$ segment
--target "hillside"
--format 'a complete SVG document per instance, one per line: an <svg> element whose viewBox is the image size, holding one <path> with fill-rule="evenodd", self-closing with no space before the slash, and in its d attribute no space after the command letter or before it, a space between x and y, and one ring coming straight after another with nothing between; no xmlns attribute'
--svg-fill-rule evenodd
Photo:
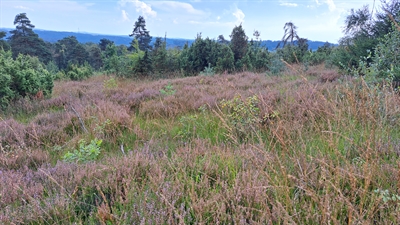
<svg viewBox="0 0 400 225"><path fill-rule="evenodd" d="M102 39L108 39L112 41L117 45L129 45L132 39L128 35L111 35L99 34L83 33L73 32L53 31L34 29L34 32L38 34L40 38L50 43L54 43L63 38L70 36L75 36L79 42L84 43L90 42L97 43ZM168 48L182 48L186 42L190 44L194 42L194 39L167 38L166 39ZM279 42L279 41L264 40L261 45L271 50L275 49ZM313 41L309 40L308 44L310 49L314 50L318 49L319 46L323 46L326 42L320 41ZM13 30L8 28L0 28L0 31L7 31Z"/></svg>

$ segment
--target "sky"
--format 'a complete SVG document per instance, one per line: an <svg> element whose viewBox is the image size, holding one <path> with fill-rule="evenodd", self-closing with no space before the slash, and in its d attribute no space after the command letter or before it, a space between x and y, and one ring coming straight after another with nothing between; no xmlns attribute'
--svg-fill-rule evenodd
<svg viewBox="0 0 400 225"><path fill-rule="evenodd" d="M0 0L0 28L15 28L14 19L17 14L25 12L36 29L118 35L127 35L132 33L134 22L142 15L146 21L146 28L150 31L150 35L155 37L159 36L173 38L194 39L199 32L204 37L215 39L222 34L227 40L235 26L242 24L247 36L251 39L255 30L259 31L261 40L281 40L284 34L283 28L286 22L292 22L298 27L297 32L300 37L315 41L328 41L335 44L344 35L342 31L346 17L352 8L358 9L365 5L373 6L375 0L254 0L177 0L173 1L145 0L57 0L27 0L23 1L13 0Z"/></svg>

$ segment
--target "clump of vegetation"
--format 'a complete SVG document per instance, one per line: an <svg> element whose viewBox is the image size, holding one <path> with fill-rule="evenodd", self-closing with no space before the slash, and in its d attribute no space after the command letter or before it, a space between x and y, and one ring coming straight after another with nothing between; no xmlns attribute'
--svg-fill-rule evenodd
<svg viewBox="0 0 400 225"><path fill-rule="evenodd" d="M86 62L86 64L82 66L78 66L73 64L68 65L65 72L67 77L72 80L82 80L87 78L93 75L93 72L91 67Z"/></svg>
<svg viewBox="0 0 400 225"><path fill-rule="evenodd" d="M211 67L211 64L208 65L208 66L204 68L204 69L200 74L200 75L205 76L213 76L215 74L214 70L215 69Z"/></svg>
<svg viewBox="0 0 400 225"><path fill-rule="evenodd" d="M81 139L79 142L79 147L78 149L71 152L68 151L63 157L64 162L69 162L82 163L96 160L99 155L101 152L100 146L101 147L102 140L95 139L93 140L88 144L87 145L85 140Z"/></svg>
<svg viewBox="0 0 400 225"><path fill-rule="evenodd" d="M0 49L0 107L4 107L14 100L21 98L42 98L45 96L49 96L52 92L54 78L44 67L42 63L35 57L24 55L19 55L15 60L13 59L10 51L6 52Z"/></svg>
<svg viewBox="0 0 400 225"><path fill-rule="evenodd" d="M160 90L160 94L165 95L163 96L168 96L173 95L177 92L176 91L171 83L169 83L169 84L165 86L161 89Z"/></svg>
<svg viewBox="0 0 400 225"><path fill-rule="evenodd" d="M247 97L244 101L240 95L236 95L233 99L229 100L223 100L219 103L223 114L219 114L225 126L228 131L228 135L233 141L237 142L241 142L253 136L257 131L257 127L260 122L260 110L258 106L259 101L257 96L255 95Z"/></svg>

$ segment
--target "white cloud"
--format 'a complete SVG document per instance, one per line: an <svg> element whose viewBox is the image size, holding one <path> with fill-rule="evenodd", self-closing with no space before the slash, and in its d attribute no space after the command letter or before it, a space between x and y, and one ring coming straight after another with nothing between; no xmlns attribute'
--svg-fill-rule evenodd
<svg viewBox="0 0 400 225"><path fill-rule="evenodd" d="M279 4L282 6L291 7L296 7L299 5L295 3L291 3L283 2Z"/></svg>
<svg viewBox="0 0 400 225"><path fill-rule="evenodd" d="M148 17L155 17L157 16L157 12L152 9L151 5L146 4L145 2L138 0L120 0L119 3L121 6L125 6L126 3L131 3L135 6L136 10L136 12L141 13L143 16Z"/></svg>
<svg viewBox="0 0 400 225"><path fill-rule="evenodd" d="M326 0L326 4L328 5L329 9L332 13L333 10L334 12L336 8L336 6L333 0Z"/></svg>
<svg viewBox="0 0 400 225"><path fill-rule="evenodd" d="M236 17L237 21L235 22L239 23L243 23L244 22L245 14L244 15L243 11L236 7L235 11L231 14L235 17Z"/></svg>
<svg viewBox="0 0 400 225"><path fill-rule="evenodd" d="M180 13L180 14L184 12L188 13L192 15L202 15L206 14L202 11L194 8L191 4L182 2L174 1L155 1L151 3L153 4L152 5L157 8L164 11L170 11L178 13Z"/></svg>
<svg viewBox="0 0 400 225"><path fill-rule="evenodd" d="M122 15L122 22L130 22L129 15L129 14L124 10L121 11Z"/></svg>
<svg viewBox="0 0 400 225"><path fill-rule="evenodd" d="M23 6L16 6L13 8L25 10L34 11L33 9Z"/></svg>
<svg viewBox="0 0 400 225"><path fill-rule="evenodd" d="M319 0L315 0L317 6L321 6L323 4L327 4L330 12L332 12L336 10L337 8L335 2L332 0L323 0L322 4Z"/></svg>

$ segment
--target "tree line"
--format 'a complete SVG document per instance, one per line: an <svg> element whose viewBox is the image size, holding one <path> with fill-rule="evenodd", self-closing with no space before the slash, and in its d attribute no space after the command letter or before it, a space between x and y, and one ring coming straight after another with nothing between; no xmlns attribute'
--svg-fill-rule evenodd
<svg viewBox="0 0 400 225"><path fill-rule="evenodd" d="M87 78L97 71L129 78L140 78L144 77L157 78L176 76L212 75L216 73L231 73L243 71L265 72L269 74L278 74L285 69L285 65L295 63L303 65L306 70L309 66L323 63L327 66L337 68L347 74L360 75L368 75L373 80L385 79L400 80L397 56L397 49L400 43L397 39L400 5L397 0L389 1L382 0L381 10L377 10L373 13L368 6L351 11L346 20L344 32L345 36L339 41L339 46L335 47L327 43L316 51L310 51L307 38L301 38L297 33L297 26L292 22L286 23L283 28L284 35L277 48L271 50L261 45L260 32L254 30L252 39L247 36L241 24L233 28L228 40L221 34L217 40L203 37L201 33L197 34L195 40L191 45L187 44L181 49L175 48L167 48L165 38L156 37L153 45L149 45L153 38L147 29L145 18L140 16L133 25L133 29L130 35L133 39L129 46L121 45L116 45L108 39L101 39L99 43L79 43L75 36L65 37L53 44L43 41L33 30L34 26L24 12L16 15L14 22L17 29L10 31L11 36L5 40L6 32L0 32L0 82L1 105L6 105L10 102L21 97L31 97L42 91L44 95L51 93L52 81L56 79L64 79L79 80Z"/></svg>

